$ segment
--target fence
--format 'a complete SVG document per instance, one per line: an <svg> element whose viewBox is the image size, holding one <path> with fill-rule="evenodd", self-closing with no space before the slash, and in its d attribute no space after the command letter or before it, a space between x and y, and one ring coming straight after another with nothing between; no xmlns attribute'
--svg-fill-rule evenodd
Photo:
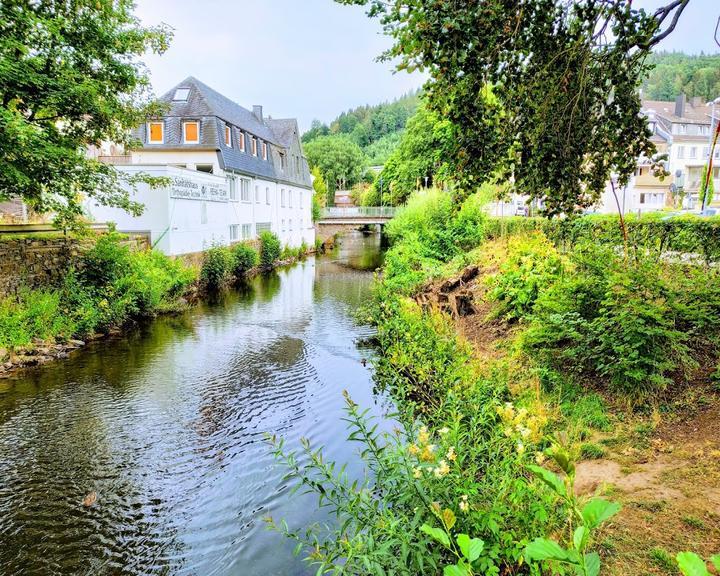
<svg viewBox="0 0 720 576"><path fill-rule="evenodd" d="M322 214L322 218L346 218L350 219L355 218L390 218L395 217L396 207L382 206L380 207L328 207L323 209Z"/></svg>

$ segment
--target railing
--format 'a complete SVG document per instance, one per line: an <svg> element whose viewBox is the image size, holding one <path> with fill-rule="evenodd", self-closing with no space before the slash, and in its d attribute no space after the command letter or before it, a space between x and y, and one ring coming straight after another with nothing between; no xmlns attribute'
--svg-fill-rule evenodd
<svg viewBox="0 0 720 576"><path fill-rule="evenodd" d="M381 206L383 207L327 207L322 210L322 218L346 218L350 219L357 218L391 218L395 216L396 211L396 207Z"/></svg>

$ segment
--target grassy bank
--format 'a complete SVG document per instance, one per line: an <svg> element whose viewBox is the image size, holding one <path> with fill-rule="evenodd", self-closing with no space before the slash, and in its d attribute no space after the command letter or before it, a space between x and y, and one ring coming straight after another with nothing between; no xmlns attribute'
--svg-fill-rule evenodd
<svg viewBox="0 0 720 576"><path fill-rule="evenodd" d="M276 452L294 476L339 517L338 527L295 532L279 527L306 550L308 560L322 571L362 574L600 574L602 561L614 563L604 523L619 513L611 488L598 484L587 490L582 460L596 461L623 441L612 433L644 426L663 409L676 409L685 391L705 385L716 364L720 317L717 269L664 256L681 245L677 238L633 243L625 255L623 237L609 227L605 241L598 242L594 225L569 223L577 231L571 236L543 232L541 222L521 221L511 235L483 215L481 197L470 197L458 210L448 195L432 191L414 198L387 228L393 244L364 319L377 326L377 382L395 398L403 429L392 435L378 435L359 407L347 399L351 438L358 441L370 475L366 482L353 484L308 443L303 457L287 453L276 439ZM706 223L682 225L683 245L701 248ZM458 313L458 295L466 303Z"/></svg>

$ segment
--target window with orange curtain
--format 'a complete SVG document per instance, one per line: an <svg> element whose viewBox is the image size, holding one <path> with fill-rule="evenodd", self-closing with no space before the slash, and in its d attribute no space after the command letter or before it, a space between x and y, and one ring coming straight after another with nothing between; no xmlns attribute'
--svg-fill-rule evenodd
<svg viewBox="0 0 720 576"><path fill-rule="evenodd" d="M163 122L149 122L149 143L163 143L164 139L164 126Z"/></svg>
<svg viewBox="0 0 720 576"><path fill-rule="evenodd" d="M189 121L184 123L184 143L199 143L199 123L196 121Z"/></svg>
<svg viewBox="0 0 720 576"><path fill-rule="evenodd" d="M226 125L225 126L225 142L226 146L231 147L232 145L231 135L231 131L230 126Z"/></svg>

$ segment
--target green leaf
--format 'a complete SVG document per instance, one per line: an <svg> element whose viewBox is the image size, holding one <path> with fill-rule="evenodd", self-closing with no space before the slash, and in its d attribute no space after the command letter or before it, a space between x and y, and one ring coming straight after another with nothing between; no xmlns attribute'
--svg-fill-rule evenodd
<svg viewBox="0 0 720 576"><path fill-rule="evenodd" d="M682 552L677 554L676 559L683 576L710 576L705 563L697 554L690 552Z"/></svg>
<svg viewBox="0 0 720 576"><path fill-rule="evenodd" d="M580 526L574 531L573 541L575 549L582 553L586 545L589 535L589 530L584 526Z"/></svg>
<svg viewBox="0 0 720 576"><path fill-rule="evenodd" d="M593 552L585 555L584 560L585 560L586 574L588 576L598 576L600 572L601 562L598 553Z"/></svg>
<svg viewBox="0 0 720 576"><path fill-rule="evenodd" d="M450 565L444 567L443 574L445 576L468 576L468 572L467 568L463 568L457 565Z"/></svg>
<svg viewBox="0 0 720 576"><path fill-rule="evenodd" d="M443 530L439 528L432 527L424 523L420 528L421 531L427 534L439 542L443 544L446 548L450 548L450 542L447 533Z"/></svg>
<svg viewBox="0 0 720 576"><path fill-rule="evenodd" d="M529 465L529 469L541 480L553 490L554 492L563 497L567 496L566 488L562 479L552 472L542 467L534 465Z"/></svg>
<svg viewBox="0 0 720 576"><path fill-rule="evenodd" d="M456 539L461 552L470 563L474 562L481 554L484 548L484 543L481 539L475 538L471 538L466 534L459 534Z"/></svg>
<svg viewBox="0 0 720 576"><path fill-rule="evenodd" d="M570 557L565 549L564 549L555 541L543 538L537 538L527 545L525 549L524 556L528 562L546 560L569 561Z"/></svg>
<svg viewBox="0 0 720 576"><path fill-rule="evenodd" d="M589 501L582 510L582 516L586 526L591 530L598 526L620 511L621 505L617 503L611 502L601 498L596 498Z"/></svg>
<svg viewBox="0 0 720 576"><path fill-rule="evenodd" d="M711 557L711 561L714 567L719 571L720 571L720 554Z"/></svg>

